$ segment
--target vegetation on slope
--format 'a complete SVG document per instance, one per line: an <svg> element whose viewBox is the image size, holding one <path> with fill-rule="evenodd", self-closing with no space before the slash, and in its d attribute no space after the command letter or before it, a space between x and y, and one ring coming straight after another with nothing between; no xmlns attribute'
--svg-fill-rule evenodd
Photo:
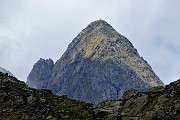
<svg viewBox="0 0 180 120"><path fill-rule="evenodd" d="M11 77L6 74L0 73L0 120L29 120L33 120L37 119L41 120L43 119L54 120L65 119L69 120L80 119L92 119L93 107L93 105L91 104L79 101L66 98L66 96L61 96L53 95L50 90L41 89L37 90L32 88L27 87L27 86L24 82L20 81L13 77Z"/></svg>

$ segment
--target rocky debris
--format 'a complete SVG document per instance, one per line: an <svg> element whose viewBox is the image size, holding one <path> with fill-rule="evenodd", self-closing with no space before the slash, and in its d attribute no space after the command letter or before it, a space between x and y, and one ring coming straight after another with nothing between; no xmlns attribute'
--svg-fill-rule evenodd
<svg viewBox="0 0 180 120"><path fill-rule="evenodd" d="M126 91L120 99L116 101L106 101L97 105L96 105L95 109L96 119L113 120L180 120L180 93L179 95L180 89L180 79L176 81L171 83L171 84L164 87L155 87L151 88L148 92L141 92L133 89Z"/></svg>
<svg viewBox="0 0 180 120"><path fill-rule="evenodd" d="M54 63L52 59L45 59L47 60L40 58L41 59L37 61L34 65L32 70L28 76L27 81L28 86L34 88L47 88L47 85L51 77L52 71L53 71Z"/></svg>
<svg viewBox="0 0 180 120"><path fill-rule="evenodd" d="M164 84L160 81L158 77L154 72L149 64L139 55L137 51L132 44L127 38L120 34L109 24L103 20L97 20L88 25L88 26L77 35L69 45L67 49L60 59L56 62L52 70L41 69L42 65L37 65L35 64L28 78L27 83L31 87L35 86L38 88L47 88L52 90L52 92L58 95L62 95L64 94L71 98L85 101L93 103L97 103L101 102L105 100L112 100L122 96L123 92L131 88L137 89L143 91L145 91L154 86L160 86ZM47 73L48 77L44 77Z"/></svg>
<svg viewBox="0 0 180 120"><path fill-rule="evenodd" d="M13 77L9 76L6 74L0 73L0 120L60 120L64 119L71 120L77 119L75 120L91 120L93 116L93 105L91 104L75 100L69 99L65 96L61 96L53 95L50 90L42 89L37 89L29 88L24 82L20 81Z"/></svg>

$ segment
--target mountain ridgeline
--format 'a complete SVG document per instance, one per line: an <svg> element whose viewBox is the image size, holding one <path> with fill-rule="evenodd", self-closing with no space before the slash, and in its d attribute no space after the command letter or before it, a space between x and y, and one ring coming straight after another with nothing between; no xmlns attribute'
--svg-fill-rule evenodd
<svg viewBox="0 0 180 120"><path fill-rule="evenodd" d="M98 103L105 100L109 100L116 99L121 96L127 90L131 88L137 89L143 91L145 91L154 86L162 86L163 84L158 77L154 72L149 64L141 57L128 39L122 35L121 35L109 24L103 20L98 20L91 23L83 30L77 35L69 45L67 49L60 59L54 64L51 59L47 60L40 59L34 66L27 79L27 83L30 87L39 88L46 88L50 89L54 93L58 95L62 95L64 94L71 98L85 101L93 103Z"/></svg>

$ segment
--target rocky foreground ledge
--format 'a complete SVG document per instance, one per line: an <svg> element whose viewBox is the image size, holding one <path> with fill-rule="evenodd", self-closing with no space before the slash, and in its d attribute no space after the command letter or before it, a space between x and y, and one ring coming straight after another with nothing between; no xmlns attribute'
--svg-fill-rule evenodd
<svg viewBox="0 0 180 120"><path fill-rule="evenodd" d="M96 106L95 112L96 116L96 118L100 119L115 120L119 119L120 120L180 120L180 79L176 81L171 83L171 84L164 87L163 86L155 87L151 88L148 92L140 92L136 90L132 89L129 90L125 92L120 100L112 101L107 101L103 102Z"/></svg>
<svg viewBox="0 0 180 120"><path fill-rule="evenodd" d="M121 99L112 101L106 101L94 106L94 108L92 104L71 99L69 99L65 96L59 96L52 94L50 90L40 89L39 90L30 88L23 82L16 79L16 78L12 77L7 74L0 73L0 120L65 120L125 120L180 120L180 80L171 83L171 84L164 87L154 87L149 90L149 92L140 92L136 90L132 89L124 93Z"/></svg>

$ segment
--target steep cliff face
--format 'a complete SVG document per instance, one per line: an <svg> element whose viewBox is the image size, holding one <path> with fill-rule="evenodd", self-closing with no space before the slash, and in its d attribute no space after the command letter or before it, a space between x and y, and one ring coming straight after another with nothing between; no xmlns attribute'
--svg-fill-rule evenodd
<svg viewBox="0 0 180 120"><path fill-rule="evenodd" d="M54 93L60 95L65 93L68 97L82 100L94 103L97 103L109 99L115 99L122 95L123 92L131 88L135 88L143 91L153 86L163 85L148 63L141 57L139 55L137 51L133 46L131 42L125 37L121 35L110 25L106 22L102 20L98 20L90 24L83 30L78 35L69 45L66 51L60 59L56 62L50 79L47 85L47 88L51 89ZM35 80L33 83L37 81Z"/></svg>
<svg viewBox="0 0 180 120"><path fill-rule="evenodd" d="M29 75L27 79L27 83L29 87L36 88L47 88L47 85L49 81L53 70L54 64L53 60L51 59L46 59L46 60L41 58L41 59L37 61L34 65L32 70Z"/></svg>

